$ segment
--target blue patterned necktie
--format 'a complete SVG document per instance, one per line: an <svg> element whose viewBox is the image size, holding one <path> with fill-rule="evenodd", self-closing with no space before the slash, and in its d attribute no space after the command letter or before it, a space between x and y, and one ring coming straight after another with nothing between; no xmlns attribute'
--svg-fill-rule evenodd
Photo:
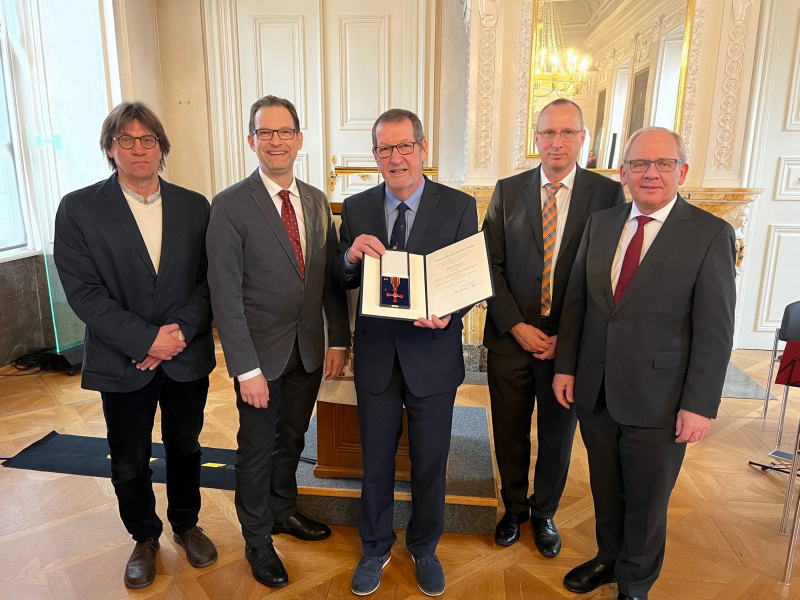
<svg viewBox="0 0 800 600"><path fill-rule="evenodd" d="M390 240L390 249L392 250L405 251L406 235L406 219L405 214L409 207L402 201L398 206L398 215L394 224Z"/></svg>

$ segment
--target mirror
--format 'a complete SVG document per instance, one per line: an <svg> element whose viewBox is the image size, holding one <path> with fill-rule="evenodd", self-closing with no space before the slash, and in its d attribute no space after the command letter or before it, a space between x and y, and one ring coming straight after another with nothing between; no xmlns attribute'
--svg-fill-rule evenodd
<svg viewBox="0 0 800 600"><path fill-rule="evenodd" d="M538 157L534 136L538 112L558 96L570 98L582 107L587 135L578 163L583 167L601 170L617 170L625 143L631 134L642 127L663 126L680 133L695 0L657 0L637 2L587 2L583 0L532 0L533 19L531 46L526 155L530 158Z"/></svg>

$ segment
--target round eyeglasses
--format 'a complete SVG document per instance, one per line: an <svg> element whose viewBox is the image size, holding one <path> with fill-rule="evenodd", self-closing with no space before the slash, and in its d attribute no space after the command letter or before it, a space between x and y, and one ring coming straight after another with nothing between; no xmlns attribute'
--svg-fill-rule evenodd
<svg viewBox="0 0 800 600"><path fill-rule="evenodd" d="M121 135L111 139L118 143L121 148L128 150L132 149L134 147L136 140L139 140L143 148L148 149L154 148L159 139L157 136L151 135L147 135L138 137L127 135Z"/></svg>

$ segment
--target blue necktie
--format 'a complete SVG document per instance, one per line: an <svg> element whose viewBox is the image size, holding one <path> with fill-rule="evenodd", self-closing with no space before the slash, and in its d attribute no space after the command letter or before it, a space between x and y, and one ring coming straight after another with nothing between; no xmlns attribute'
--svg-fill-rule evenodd
<svg viewBox="0 0 800 600"><path fill-rule="evenodd" d="M398 206L398 215L394 224L390 240L390 249L394 250L403 251L405 250L406 237L406 220L405 213L408 209L408 206L402 201Z"/></svg>

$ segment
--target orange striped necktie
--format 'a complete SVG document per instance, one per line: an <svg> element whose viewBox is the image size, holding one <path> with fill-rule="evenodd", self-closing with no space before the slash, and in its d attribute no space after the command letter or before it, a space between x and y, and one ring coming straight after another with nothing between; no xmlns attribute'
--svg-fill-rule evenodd
<svg viewBox="0 0 800 600"><path fill-rule="evenodd" d="M562 183L545 183L546 199L542 211L543 240L544 250L544 266L542 280L541 303L541 314L545 314L551 308L552 298L551 284L552 280L552 268L555 250L557 227L557 216L556 193L563 187Z"/></svg>

